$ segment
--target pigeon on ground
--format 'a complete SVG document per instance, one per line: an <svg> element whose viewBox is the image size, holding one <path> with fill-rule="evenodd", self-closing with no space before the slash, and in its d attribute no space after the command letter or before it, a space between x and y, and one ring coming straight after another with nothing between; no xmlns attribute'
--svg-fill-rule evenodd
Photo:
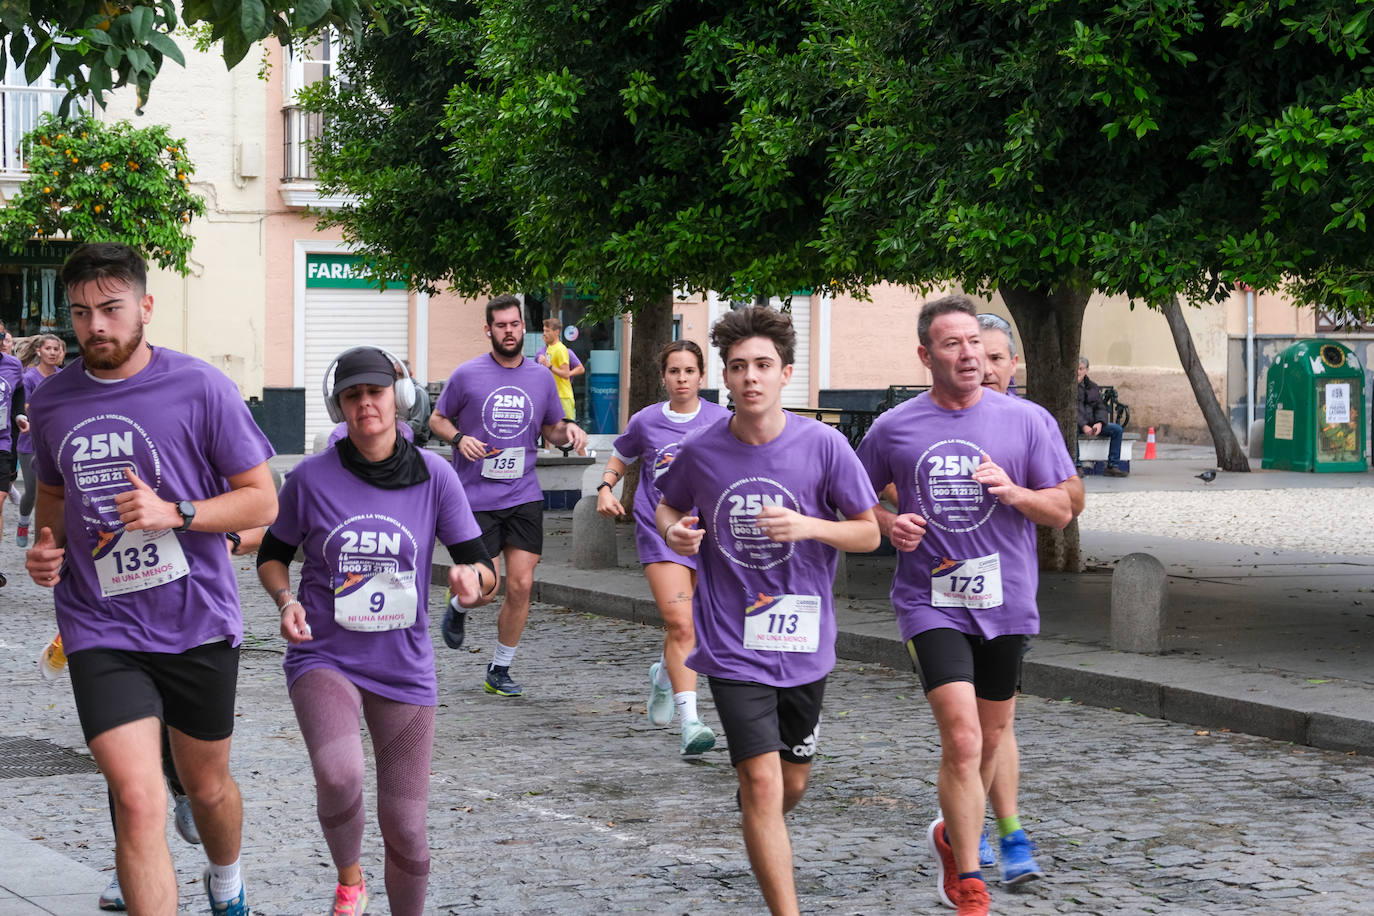
<svg viewBox="0 0 1374 916"><path fill-rule="evenodd" d="M1217 471L1214 469L1209 469L1195 476L1206 484L1212 483L1217 478Z"/></svg>

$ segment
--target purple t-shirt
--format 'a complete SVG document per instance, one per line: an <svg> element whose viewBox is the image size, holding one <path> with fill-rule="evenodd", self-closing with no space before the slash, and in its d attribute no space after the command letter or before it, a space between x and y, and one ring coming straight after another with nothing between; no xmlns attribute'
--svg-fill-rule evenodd
<svg viewBox="0 0 1374 916"><path fill-rule="evenodd" d="M536 448L541 427L558 423L565 416L549 369L528 358L513 368L502 367L489 352L460 365L451 375L434 409L453 422L462 434L475 437L488 444L487 456L474 462L466 459L455 448L452 461L474 512L503 509L543 499L536 472Z"/></svg>
<svg viewBox="0 0 1374 916"><path fill-rule="evenodd" d="M348 435L347 422L340 422L331 431L327 439L326 448L330 447ZM413 441L414 433L408 423L399 419L396 422L398 434L408 441Z"/></svg>
<svg viewBox="0 0 1374 916"><path fill-rule="evenodd" d="M25 392L26 405L32 402L33 395L37 388L51 376L46 376L35 366L26 370L23 375L23 384ZM33 454L32 436L31 432L21 432L18 439L16 451L25 454ZM26 406L26 410L32 409Z"/></svg>
<svg viewBox="0 0 1374 916"><path fill-rule="evenodd" d="M899 555L891 596L903 641L929 629L949 628L984 637L1038 633L1036 526L1017 510L1002 504L970 477L986 453L1016 484L1032 489L1052 488L1076 475L1054 419L1036 403L986 390L972 407L953 411L940 407L925 393L880 415L857 450L875 488L896 483L899 513L914 513L927 520L927 530L917 550Z"/></svg>
<svg viewBox="0 0 1374 916"><path fill-rule="evenodd" d="M676 456L680 443L690 434L730 414L727 408L701 398L698 411L692 415L673 414L667 401L644 408L631 417L624 432L615 440L613 447L615 456L628 465L637 460L643 461L633 507L637 551L641 564L670 561L695 569L695 558L681 556L670 549L657 532L654 517L661 495L657 483Z"/></svg>
<svg viewBox="0 0 1374 916"><path fill-rule="evenodd" d="M571 369L582 366L582 364L574 351L566 347L569 361L568 368ZM547 356L548 345L544 345L536 354L536 362L540 356Z"/></svg>
<svg viewBox="0 0 1374 916"><path fill-rule="evenodd" d="M683 512L699 506L700 527L706 531L697 556L700 579L692 602L697 641L686 666L705 675L785 687L811 683L825 676L834 666L836 631L832 593L838 555L836 548L815 540L776 544L760 533L753 520L763 506L779 505L809 516L833 520L839 512L850 518L875 507L878 498L848 443L838 431L814 420L787 413L784 430L764 445L747 445L732 435L729 418L720 419L683 442L668 471L659 481L664 503ZM815 651L796 651L798 637L808 634ZM776 648L746 647L746 639L754 643L780 646Z"/></svg>
<svg viewBox="0 0 1374 916"><path fill-rule="evenodd" d="M243 633L235 576L223 533L194 531L127 531L119 519L114 496L133 488L123 472L129 468L164 500L203 500L226 492L226 479L256 467L273 455L273 450L251 416L235 385L220 371L198 359L161 347L152 350L150 364L130 378L107 383L92 379L79 359L50 378L36 392L33 414L34 472L41 483L65 488L66 561L54 597L59 628L69 652L95 647L176 654L223 637L237 646Z"/></svg>
<svg viewBox="0 0 1374 916"><path fill-rule="evenodd" d="M23 366L19 359L9 354L0 354L0 452L14 451L13 420L11 416L15 392L22 387Z"/></svg>
<svg viewBox="0 0 1374 916"><path fill-rule="evenodd" d="M269 530L284 543L303 546L305 556L298 592L314 639L288 646L283 665L289 685L304 673L317 668L333 668L360 688L397 702L433 707L437 701L437 687L427 605L435 541L455 545L481 536L454 470L435 454L419 451L431 475L428 481L398 490L384 490L366 483L344 468L335 450L329 449L302 461L284 483L279 498L279 515ZM364 630L343 627L335 614L366 614L364 626L385 625L388 614L400 621L413 612L414 623L394 629Z"/></svg>

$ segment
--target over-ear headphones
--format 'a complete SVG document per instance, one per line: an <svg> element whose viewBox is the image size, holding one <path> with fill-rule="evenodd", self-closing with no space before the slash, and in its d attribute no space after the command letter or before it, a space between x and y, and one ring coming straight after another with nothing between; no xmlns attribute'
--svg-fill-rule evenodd
<svg viewBox="0 0 1374 916"><path fill-rule="evenodd" d="M331 421L336 424L346 419L336 396L332 394L333 382L338 363L350 354L364 350L374 350L384 355L392 366L395 373L397 367L404 367L403 361L384 348L372 346L350 348L334 359L327 368L322 381L322 390L328 415ZM407 414L416 401L416 393L414 384L408 376L398 376L393 386L398 415Z"/></svg>

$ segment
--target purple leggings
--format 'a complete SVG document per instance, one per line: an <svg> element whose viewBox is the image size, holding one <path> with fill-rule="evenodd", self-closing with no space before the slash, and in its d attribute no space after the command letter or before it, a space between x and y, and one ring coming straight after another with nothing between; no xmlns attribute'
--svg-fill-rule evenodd
<svg viewBox="0 0 1374 916"><path fill-rule="evenodd" d="M364 822L363 793L364 762L360 729L360 712L371 734L376 762L378 820L385 848L385 883L391 911L396 916L419 916L423 913L430 863L427 835L427 804L436 708L394 702L360 689L334 669L316 668L298 677L289 692L310 757L317 788L317 813L336 868L345 868L360 861Z"/></svg>

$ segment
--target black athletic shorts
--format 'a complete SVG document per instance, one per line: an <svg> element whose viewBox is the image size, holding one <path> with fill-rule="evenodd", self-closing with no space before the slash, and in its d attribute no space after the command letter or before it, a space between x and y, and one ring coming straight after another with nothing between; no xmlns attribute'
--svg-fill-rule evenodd
<svg viewBox="0 0 1374 916"><path fill-rule="evenodd" d="M1029 635L1007 635L989 639L948 628L938 628L921 632L907 641L907 648L925 693L945 684L960 681L973 683L977 698L993 701L1010 700L1018 690L1023 658L1029 646Z"/></svg>
<svg viewBox="0 0 1374 916"><path fill-rule="evenodd" d="M777 750L784 761L809 765L817 749L819 728L826 678L822 678L812 683L782 688L758 683L708 677L717 713L726 735L732 764Z"/></svg>
<svg viewBox="0 0 1374 916"><path fill-rule="evenodd" d="M541 500L521 504L510 508L485 511L474 511L473 515L482 532L482 539L489 555L494 558L501 555L503 548L512 547L538 555L542 554L543 530L542 522L543 504Z"/></svg>
<svg viewBox="0 0 1374 916"><path fill-rule="evenodd" d="M237 675L240 649L222 640L175 654L93 648L74 652L68 657L73 693L86 742L113 728L148 717L156 717L170 727L198 740L215 741L231 737L233 730Z"/></svg>
<svg viewBox="0 0 1374 916"><path fill-rule="evenodd" d="M17 478L17 465L15 451L0 451L0 484L4 484L4 490L7 491ZM5 495L0 492L0 496Z"/></svg>

